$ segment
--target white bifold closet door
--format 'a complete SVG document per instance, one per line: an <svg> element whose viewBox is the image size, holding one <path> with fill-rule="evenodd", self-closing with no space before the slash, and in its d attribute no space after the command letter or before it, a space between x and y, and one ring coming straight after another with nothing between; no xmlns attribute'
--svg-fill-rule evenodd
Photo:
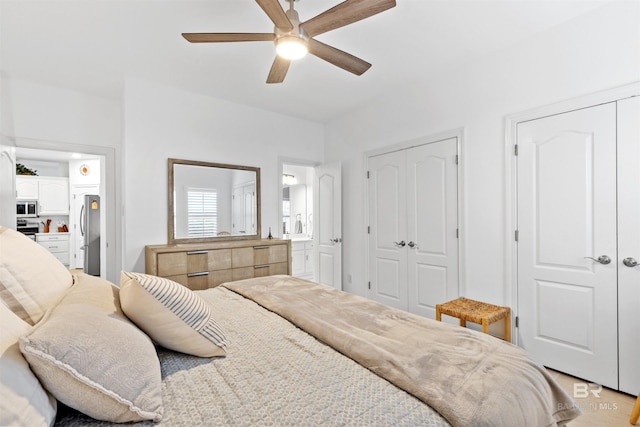
<svg viewBox="0 0 640 427"><path fill-rule="evenodd" d="M618 266L619 366L619 389L633 395L640 395L640 97L618 101L618 172L618 248L619 262ZM634 267L634 261L638 263Z"/></svg>
<svg viewBox="0 0 640 427"><path fill-rule="evenodd" d="M627 130L627 138L621 134L620 113L628 108L638 108L636 99L627 104L613 102L520 123L517 128L518 230L518 292L519 342L538 361L546 366L616 389L618 385L618 358L622 362L629 357L637 359L639 327L638 310L639 267L628 267L622 262L626 256L640 259L640 242L638 206L640 181L638 173L638 150L637 117L625 126L636 126L636 130ZM635 345L622 335L632 336L635 328ZM619 314L621 331L619 348L618 319ZM634 302L633 311L623 307ZM631 347L635 347L635 357L631 353Z"/></svg>
<svg viewBox="0 0 640 427"><path fill-rule="evenodd" d="M368 161L369 177L368 181L369 217L369 261L370 297L388 305L428 317L435 318L435 305L458 297L457 180L457 137L444 140L370 157Z"/></svg>

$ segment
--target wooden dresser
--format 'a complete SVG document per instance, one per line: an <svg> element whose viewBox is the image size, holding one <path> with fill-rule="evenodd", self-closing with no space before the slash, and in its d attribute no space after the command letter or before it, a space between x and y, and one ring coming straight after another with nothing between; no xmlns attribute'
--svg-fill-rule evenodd
<svg viewBox="0 0 640 427"><path fill-rule="evenodd" d="M145 273L168 278L184 285L193 290L207 289L228 281L280 274L291 274L291 251L290 240L269 239L255 240L221 241L222 242L168 245L149 245L145 247Z"/></svg>

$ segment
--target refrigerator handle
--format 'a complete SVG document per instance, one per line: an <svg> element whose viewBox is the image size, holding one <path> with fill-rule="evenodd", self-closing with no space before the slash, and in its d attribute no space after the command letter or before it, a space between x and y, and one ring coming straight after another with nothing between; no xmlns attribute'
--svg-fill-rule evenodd
<svg viewBox="0 0 640 427"><path fill-rule="evenodd" d="M80 226L81 236L84 236L83 223L83 213L85 205L83 204L81 208L80 217Z"/></svg>

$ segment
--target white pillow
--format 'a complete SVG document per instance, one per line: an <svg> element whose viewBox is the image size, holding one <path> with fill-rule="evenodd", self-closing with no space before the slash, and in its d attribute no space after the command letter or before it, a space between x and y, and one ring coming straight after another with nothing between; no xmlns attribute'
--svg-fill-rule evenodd
<svg viewBox="0 0 640 427"><path fill-rule="evenodd" d="M31 326L22 320L4 305L0 302L0 397L0 426L31 426L35 427L52 425L55 420L57 408L57 400L47 393L34 375L19 349L18 340L19 336L28 332Z"/></svg>
<svg viewBox="0 0 640 427"><path fill-rule="evenodd" d="M169 349L201 357L225 356L227 343L225 335L213 318L211 307L193 291L169 279L139 273L121 272L120 295L122 308L125 314L154 340L159 344Z"/></svg>
<svg viewBox="0 0 640 427"><path fill-rule="evenodd" d="M52 254L45 248L23 234L0 225L0 298L9 309L32 326L41 319L45 311L59 300L67 289L73 284L73 278L68 269Z"/></svg>
<svg viewBox="0 0 640 427"><path fill-rule="evenodd" d="M50 393L66 405L97 419L119 423L146 420L160 421L163 413L160 364L152 341L130 321L126 317L120 308L117 287L106 280L80 273L76 283L55 306L48 310L42 320L25 335L20 338L20 349L37 377Z"/></svg>

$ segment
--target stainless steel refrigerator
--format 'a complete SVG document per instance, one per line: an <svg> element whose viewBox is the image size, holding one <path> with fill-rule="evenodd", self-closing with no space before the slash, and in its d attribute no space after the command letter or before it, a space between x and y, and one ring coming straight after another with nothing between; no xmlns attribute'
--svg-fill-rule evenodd
<svg viewBox="0 0 640 427"><path fill-rule="evenodd" d="M100 196L96 195L84 195L84 203L81 209L80 218L80 229L81 233L84 238L84 243L82 248L84 251L84 264L83 269L86 274L96 276L100 276L100 211L101 207Z"/></svg>

